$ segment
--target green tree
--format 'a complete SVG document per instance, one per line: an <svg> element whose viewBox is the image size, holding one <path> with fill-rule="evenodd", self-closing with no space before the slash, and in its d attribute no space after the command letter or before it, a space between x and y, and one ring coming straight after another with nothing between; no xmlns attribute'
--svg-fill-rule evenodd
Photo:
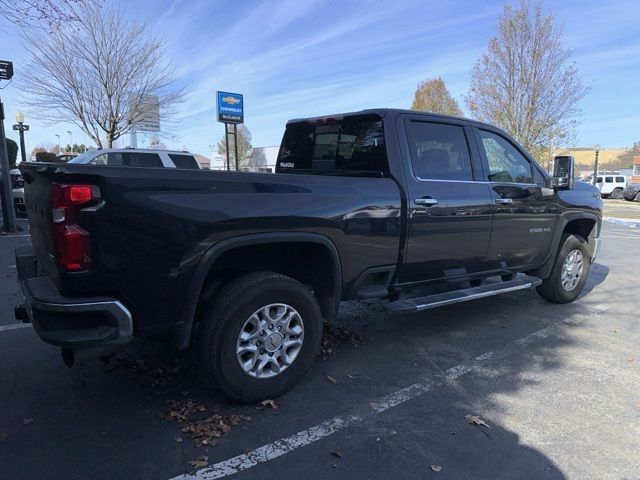
<svg viewBox="0 0 640 480"><path fill-rule="evenodd" d="M425 111L449 115L462 116L463 114L457 102L452 96L446 86L444 80L438 76L438 78L428 79L418 84L411 107L412 110Z"/></svg>
<svg viewBox="0 0 640 480"><path fill-rule="evenodd" d="M16 168L17 161L18 147L17 143L10 139L6 138L6 146L8 155L9 165L11 169Z"/></svg>
<svg viewBox="0 0 640 480"><path fill-rule="evenodd" d="M541 4L530 0L523 0L517 9L507 2L497 24L497 32L473 68L470 90L465 99L468 108L475 118L497 125L507 131L529 151L543 161L546 152L552 151L563 143L570 143L577 128L579 112L576 104L589 90L570 61L571 53L563 44L561 27L550 13L543 11Z"/></svg>
<svg viewBox="0 0 640 480"><path fill-rule="evenodd" d="M240 169L247 166L248 155L252 149L251 140L252 142L252 137L248 128L244 124L236 125L238 141L238 164ZM236 163L234 158L235 152L234 139L234 135L229 135L229 147L230 153L229 158L231 167L234 168ZM224 135L217 145L218 147L218 153L226 157L226 147Z"/></svg>

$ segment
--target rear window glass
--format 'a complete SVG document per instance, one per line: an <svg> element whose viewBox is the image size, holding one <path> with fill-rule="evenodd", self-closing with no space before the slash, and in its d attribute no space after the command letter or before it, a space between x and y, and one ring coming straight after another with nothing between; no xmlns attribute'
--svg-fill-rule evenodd
<svg viewBox="0 0 640 480"><path fill-rule="evenodd" d="M194 157L190 155L176 154L169 154L170 159L171 159L177 168L184 169L199 169L199 165Z"/></svg>
<svg viewBox="0 0 640 480"><path fill-rule="evenodd" d="M299 123L287 125L276 166L276 171L282 173L301 171L306 173L321 172L387 172L388 170L382 123L378 117L350 117L338 122L322 124Z"/></svg>

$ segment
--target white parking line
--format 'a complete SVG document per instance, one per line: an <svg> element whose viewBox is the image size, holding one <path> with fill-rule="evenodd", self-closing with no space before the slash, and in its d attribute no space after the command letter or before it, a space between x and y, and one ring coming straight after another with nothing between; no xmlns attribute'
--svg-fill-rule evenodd
<svg viewBox="0 0 640 480"><path fill-rule="evenodd" d="M487 352L451 368L442 374L409 386L359 408L348 414L337 416L290 436L262 446L247 453L233 457L197 471L193 474L183 474L170 480L207 480L223 478L272 460L338 432L366 419L372 417L420 396L442 385L448 381L456 379L478 368L488 361L493 361L506 357L511 351L511 346L525 347L534 342L561 332L568 325L577 325L585 316L576 314L574 319L565 319L521 338L498 350Z"/></svg>
<svg viewBox="0 0 640 480"><path fill-rule="evenodd" d="M18 329L32 327L32 323L15 323L17 324L1 325L0 328L0 332L5 331L15 330Z"/></svg>

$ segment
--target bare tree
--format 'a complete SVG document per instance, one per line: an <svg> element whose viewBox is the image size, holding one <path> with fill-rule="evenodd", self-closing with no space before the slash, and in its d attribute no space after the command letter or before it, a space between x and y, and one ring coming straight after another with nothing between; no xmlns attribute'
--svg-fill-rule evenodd
<svg viewBox="0 0 640 480"><path fill-rule="evenodd" d="M252 142L252 137L248 128L243 124L236 124L238 141L238 164L240 168L247 166L247 161L248 155L252 149L251 140ZM229 134L229 147L230 153L229 158L234 160L230 160L230 165L235 166L235 161L234 154L235 156L234 136ZM225 139L224 136L218 143L218 153L226 157L226 148Z"/></svg>
<svg viewBox="0 0 640 480"><path fill-rule="evenodd" d="M439 78L429 79L419 83L417 87L411 107L412 110L425 111L449 115L462 116L462 112L456 100L451 95L442 78L438 77Z"/></svg>
<svg viewBox="0 0 640 480"><path fill-rule="evenodd" d="M163 123L175 113L175 108L184 98L184 90L175 86L175 72L171 62L167 60L164 39L150 32L147 24L127 19L120 11L91 5L83 8L83 20L77 31L55 31L46 36L32 32L25 33L28 58L23 74L17 84L26 94L25 107L44 120L53 123L67 121L76 124L100 147L105 143L110 148L114 141L129 131L133 125L147 118L153 108L148 99L157 97Z"/></svg>
<svg viewBox="0 0 640 480"><path fill-rule="evenodd" d="M544 156L544 151L569 140L575 133L578 123L579 111L576 104L587 93L588 88L582 81L574 64L570 62L571 52L562 43L562 28L549 13L544 12L541 3L523 0L517 9L507 3L498 22L497 32L473 68L470 91L464 100L474 117L502 127L521 143L524 147L538 157Z"/></svg>
<svg viewBox="0 0 640 480"><path fill-rule="evenodd" d="M65 25L74 24L82 19L80 13L83 6L89 4L98 4L98 0L0 0L0 17L4 18L11 24L21 27L31 27L35 26L46 25L51 28L58 28Z"/></svg>

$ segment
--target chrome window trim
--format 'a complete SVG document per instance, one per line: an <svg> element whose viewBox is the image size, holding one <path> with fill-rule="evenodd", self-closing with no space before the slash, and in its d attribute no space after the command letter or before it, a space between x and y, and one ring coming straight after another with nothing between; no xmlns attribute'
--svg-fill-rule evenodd
<svg viewBox="0 0 640 480"><path fill-rule="evenodd" d="M479 180L457 180L441 179L437 179L423 178L414 176L418 181L425 182L432 182L455 183L471 183L488 184L513 185L535 187L543 188L543 186L533 183L504 182L489 181Z"/></svg>

